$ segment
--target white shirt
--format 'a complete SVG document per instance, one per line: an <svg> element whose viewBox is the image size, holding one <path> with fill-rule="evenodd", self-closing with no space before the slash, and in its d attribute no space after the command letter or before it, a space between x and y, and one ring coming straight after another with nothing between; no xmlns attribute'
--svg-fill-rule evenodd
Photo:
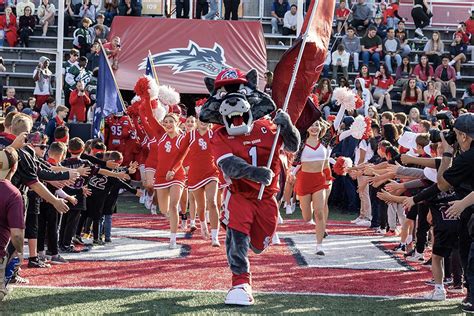
<svg viewBox="0 0 474 316"><path fill-rule="evenodd" d="M348 67L349 63L350 54L349 53L345 51L341 54L340 54L338 50L337 50L332 53L332 65L337 65L338 60L342 61L341 62L341 66L344 67Z"/></svg>
<svg viewBox="0 0 474 316"><path fill-rule="evenodd" d="M297 23L297 14L294 15L290 12L292 11L287 11L284 16L283 22L283 26L291 29L292 27L296 27Z"/></svg>
<svg viewBox="0 0 474 316"><path fill-rule="evenodd" d="M355 157L354 162L356 165L368 162L374 155L374 152L371 147L367 140L361 140L355 152ZM359 163L360 155L360 150L364 150L365 152L365 156L364 161L363 161Z"/></svg>
<svg viewBox="0 0 474 316"><path fill-rule="evenodd" d="M50 91L51 83L51 77L49 76L44 76L40 75L38 81L35 81L34 95L50 95L51 89ZM39 69L35 69L33 74L33 78L34 78L38 70Z"/></svg>

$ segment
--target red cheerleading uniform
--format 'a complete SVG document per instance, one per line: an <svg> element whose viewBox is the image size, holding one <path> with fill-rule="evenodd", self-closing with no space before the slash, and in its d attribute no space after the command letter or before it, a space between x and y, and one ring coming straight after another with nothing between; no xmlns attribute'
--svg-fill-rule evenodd
<svg viewBox="0 0 474 316"><path fill-rule="evenodd" d="M180 142L180 153L177 160L181 160L184 155L186 155L184 166L189 166L188 177L188 187L190 191L196 190L206 185L212 181L219 181L217 168L215 164L210 145L213 132L209 130L203 136L196 130L188 132ZM174 162L173 171L179 166L179 161Z"/></svg>
<svg viewBox="0 0 474 316"><path fill-rule="evenodd" d="M185 135L178 135L173 138L166 134L157 142L157 159L158 161L156 169L155 178L155 189L163 189L168 188L174 185L178 185L184 188L186 178L185 174L184 169L180 163L179 167L175 171L175 175L173 179L169 181L166 180L166 175L171 169L172 171L173 163L177 158L179 154L180 143L184 136Z"/></svg>

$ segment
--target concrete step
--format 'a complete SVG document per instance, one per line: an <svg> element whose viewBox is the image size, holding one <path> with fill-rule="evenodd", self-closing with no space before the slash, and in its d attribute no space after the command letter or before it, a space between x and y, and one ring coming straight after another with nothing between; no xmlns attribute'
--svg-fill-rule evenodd
<svg viewBox="0 0 474 316"><path fill-rule="evenodd" d="M23 47L3 47L0 53L1 56L6 59L18 59L35 60L39 60L40 57L44 55L51 59L55 59L55 50L50 48L32 47L25 48ZM70 48L65 48L64 51L66 53L70 51Z"/></svg>
<svg viewBox="0 0 474 316"><path fill-rule="evenodd" d="M39 36L30 36L30 47L52 48L54 49L57 48L58 43L57 42L57 36L45 36L47 37ZM64 40L64 47L67 48L72 48L72 44L73 38L66 37Z"/></svg>
<svg viewBox="0 0 474 316"><path fill-rule="evenodd" d="M17 73L15 72L26 73L33 72L33 71L38 64L38 60L31 60L9 59L4 59L4 64L8 72ZM54 72L55 66L55 62L53 58L50 65L50 69Z"/></svg>

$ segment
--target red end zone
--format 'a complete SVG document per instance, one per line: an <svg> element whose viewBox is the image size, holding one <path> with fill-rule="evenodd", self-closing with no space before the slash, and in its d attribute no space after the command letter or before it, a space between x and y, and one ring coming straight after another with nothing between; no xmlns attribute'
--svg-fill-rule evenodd
<svg viewBox="0 0 474 316"><path fill-rule="evenodd" d="M338 250L329 250L331 259L321 259L326 261L318 261L312 257L312 250L304 247L314 247L314 227L295 220L288 220L278 228L282 243L271 247L264 255L250 255L254 291L267 292L317 293L409 297L417 297L433 289L423 283L431 277L431 271L418 265L406 265L403 260L393 256L386 250L393 247L393 241L384 243L383 238L373 236L369 230L342 222L330 222L328 231L330 235L325 243ZM87 256L88 260L73 260L68 264L54 266L49 269L32 269L24 268L22 274L30 280L31 286L129 288L203 290L227 290L230 285L230 274L226 260L224 242L224 232L221 231L221 248L211 248L210 242L201 240L200 233L177 240L183 247L170 257L163 257L152 259L139 259L145 255L156 252L162 255L167 246L168 240L165 235L156 234L157 230L164 234L168 227L167 220L163 217L140 215L115 215L113 222L115 239L112 244L97 248L95 257L88 253L78 254ZM375 257L375 266L363 267ZM319 267L320 266L337 266L341 263L345 268ZM128 251L120 250L119 244L124 244ZM130 255L124 260L115 260L124 255ZM102 252L108 259L100 258ZM110 250L117 247L117 254ZM127 238L123 243L120 238Z"/></svg>

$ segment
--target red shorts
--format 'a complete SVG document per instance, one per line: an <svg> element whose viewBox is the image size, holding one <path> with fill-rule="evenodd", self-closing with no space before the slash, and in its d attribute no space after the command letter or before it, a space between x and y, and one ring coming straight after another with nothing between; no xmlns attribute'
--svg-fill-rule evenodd
<svg viewBox="0 0 474 316"><path fill-rule="evenodd" d="M41 110L43 104L45 104L47 100L50 96L51 95L34 95L34 96L36 99L36 103L35 108Z"/></svg>
<svg viewBox="0 0 474 316"><path fill-rule="evenodd" d="M222 215L221 220L224 225L250 236L250 243L252 248L261 251L265 250L270 244L277 227L278 211L278 205L274 197L268 198L263 198L262 200L254 199L248 199L237 193L232 193L228 190L226 190Z"/></svg>
<svg viewBox="0 0 474 316"><path fill-rule="evenodd" d="M297 174L296 178L295 191L298 196L302 196L309 195L324 189L328 189L329 187L328 181L331 181L327 177L327 168L323 172L319 172L315 173L305 172L300 170Z"/></svg>

